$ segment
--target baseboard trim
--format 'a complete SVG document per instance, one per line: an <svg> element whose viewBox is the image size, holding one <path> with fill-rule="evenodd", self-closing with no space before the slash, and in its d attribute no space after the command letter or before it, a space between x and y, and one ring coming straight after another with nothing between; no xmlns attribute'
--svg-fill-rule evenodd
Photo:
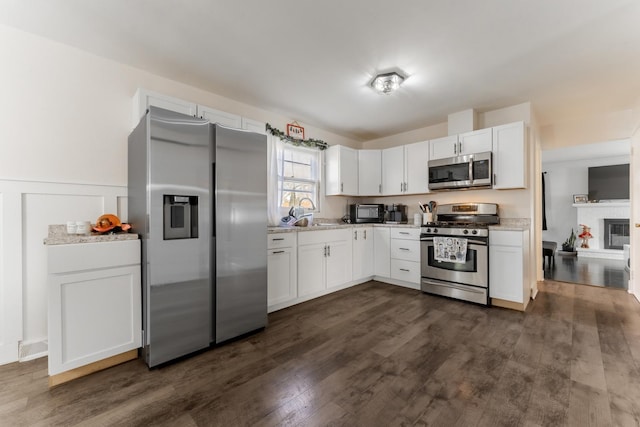
<svg viewBox="0 0 640 427"><path fill-rule="evenodd" d="M134 349L102 360L51 376L49 376L49 387L51 388L86 375L132 360L136 359L138 356L138 349Z"/></svg>
<svg viewBox="0 0 640 427"><path fill-rule="evenodd" d="M527 304L525 303L518 303L501 299L491 298L491 305L497 307L505 308L520 311L525 311L526 309Z"/></svg>

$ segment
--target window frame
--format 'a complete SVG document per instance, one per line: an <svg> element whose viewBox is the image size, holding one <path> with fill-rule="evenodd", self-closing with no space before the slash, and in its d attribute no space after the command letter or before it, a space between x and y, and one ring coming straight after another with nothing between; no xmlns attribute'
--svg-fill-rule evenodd
<svg viewBox="0 0 640 427"><path fill-rule="evenodd" d="M282 156L278 159L279 163L278 168L278 179L280 183L279 193L279 208L282 210L289 210L290 207L283 206L285 192L292 192L309 193L309 191L301 191L285 189L285 183L288 182L304 184L311 184L315 187L313 191L315 198L314 203L316 210L305 208L308 212L320 213L320 207L321 182L322 176L321 172L322 160L321 151L316 149L284 144L282 151ZM294 164L293 160L285 160L285 155L287 151L292 152L300 152L312 155L315 159L309 165L311 171L310 175L315 177L310 179L306 178L287 177L284 173L286 163L290 162Z"/></svg>

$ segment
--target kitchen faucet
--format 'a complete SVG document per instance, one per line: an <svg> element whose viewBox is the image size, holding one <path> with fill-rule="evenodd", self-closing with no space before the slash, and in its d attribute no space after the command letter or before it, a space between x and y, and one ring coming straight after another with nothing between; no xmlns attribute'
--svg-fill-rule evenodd
<svg viewBox="0 0 640 427"><path fill-rule="evenodd" d="M313 201L308 197L304 197L299 200L299 204L298 206L302 208L301 203L302 205L302 201L307 200L311 203L312 209L312 210L316 210L316 207Z"/></svg>

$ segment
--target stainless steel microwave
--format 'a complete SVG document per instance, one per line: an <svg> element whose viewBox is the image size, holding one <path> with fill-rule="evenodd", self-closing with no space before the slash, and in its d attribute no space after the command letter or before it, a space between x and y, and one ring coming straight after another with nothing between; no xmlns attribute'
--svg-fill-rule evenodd
<svg viewBox="0 0 640 427"><path fill-rule="evenodd" d="M385 210L384 209L384 204L351 204L350 207L349 218L350 216L351 223L383 223Z"/></svg>
<svg viewBox="0 0 640 427"><path fill-rule="evenodd" d="M442 159L432 160L428 161L429 175L428 186L429 190L459 189L466 188L487 188L492 186L492 152L483 152Z"/></svg>

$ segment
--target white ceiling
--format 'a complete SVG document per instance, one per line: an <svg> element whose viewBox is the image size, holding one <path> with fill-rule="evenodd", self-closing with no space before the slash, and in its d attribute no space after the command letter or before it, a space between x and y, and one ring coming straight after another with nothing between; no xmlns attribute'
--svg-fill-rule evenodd
<svg viewBox="0 0 640 427"><path fill-rule="evenodd" d="M35 33L139 68L359 140L368 140L447 121L447 114L471 108L484 112L531 100L541 125L582 115L627 109L640 95L640 0L404 0L391 2L376 0L224 0L0 0L0 23ZM401 90L391 95L377 95L367 84L376 73L399 69L409 76Z"/></svg>

